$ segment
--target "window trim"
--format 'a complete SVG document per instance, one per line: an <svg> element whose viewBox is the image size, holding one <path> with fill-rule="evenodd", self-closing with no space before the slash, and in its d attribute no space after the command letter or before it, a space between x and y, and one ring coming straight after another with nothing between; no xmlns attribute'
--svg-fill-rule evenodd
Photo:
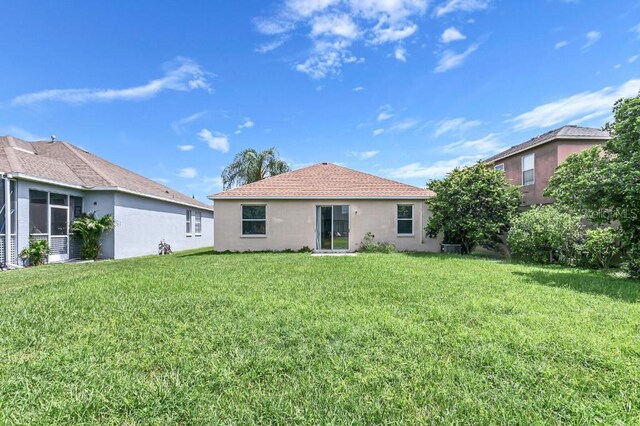
<svg viewBox="0 0 640 426"><path fill-rule="evenodd" d="M193 218L194 220L194 234L197 238L202 236L202 213L200 210L196 210ZM199 232L198 230L199 227Z"/></svg>
<svg viewBox="0 0 640 426"><path fill-rule="evenodd" d="M535 153L530 153L521 156L521 186L527 186L534 185L535 183ZM533 157L533 167L530 169L524 169L525 158L529 157ZM533 178L531 182L525 184L525 182L524 173L528 171L533 171Z"/></svg>
<svg viewBox="0 0 640 426"><path fill-rule="evenodd" d="M504 164L505 163L494 164L494 169L497 170L504 172L505 171Z"/></svg>
<svg viewBox="0 0 640 426"><path fill-rule="evenodd" d="M267 208L267 204L263 203L248 203L240 205L240 238L266 238L268 233ZM246 205L247 207L254 206L263 206L265 209L265 215L264 219L243 219L243 209ZM265 234L244 234L243 229L243 223L246 221L260 222L265 221Z"/></svg>
<svg viewBox="0 0 640 426"><path fill-rule="evenodd" d="M400 203L396 205L395 213L396 219L396 235L399 237L415 237L415 229L414 225L415 217L415 204ZM411 206L411 218L399 218L398 213L398 208L401 206ZM411 221L411 233L399 233L399 221Z"/></svg>
<svg viewBox="0 0 640 426"><path fill-rule="evenodd" d="M193 211L189 209L185 209L185 224L189 226L187 227L189 228L185 229L187 237L191 237L193 233Z"/></svg>

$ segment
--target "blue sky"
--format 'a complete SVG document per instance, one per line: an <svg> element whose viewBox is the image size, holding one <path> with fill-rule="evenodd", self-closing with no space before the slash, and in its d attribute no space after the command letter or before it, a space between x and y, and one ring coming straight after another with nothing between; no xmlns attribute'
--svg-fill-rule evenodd
<svg viewBox="0 0 640 426"><path fill-rule="evenodd" d="M295 168L325 160L420 186L456 166L470 163L550 129L570 123L599 127L609 119L612 103L621 96L633 96L640 88L640 0L535 0L286 0L113 2L43 1L2 2L1 6L0 47L0 133L30 139L47 138L53 134L120 165L204 200L206 195L220 190L220 172L238 151L251 146L260 150L274 145Z"/></svg>

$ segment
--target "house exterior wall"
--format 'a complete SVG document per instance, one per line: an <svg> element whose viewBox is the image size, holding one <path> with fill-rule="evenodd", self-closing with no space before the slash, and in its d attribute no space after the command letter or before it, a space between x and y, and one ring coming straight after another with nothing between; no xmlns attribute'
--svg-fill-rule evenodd
<svg viewBox="0 0 640 426"><path fill-rule="evenodd" d="M108 214L115 218L115 201L116 193L113 191L88 191L83 194L83 212L88 213L95 212L97 217L101 217ZM105 259L110 259L115 258L115 234L113 230L104 233L102 237L102 245L100 254L100 258Z"/></svg>
<svg viewBox="0 0 640 426"><path fill-rule="evenodd" d="M581 151L597 144L602 144L603 140L566 140L562 139L548 143L523 151L511 156L494 162L495 165L504 164L504 171L509 182L520 187L523 194L523 199L522 206L527 207L538 204L549 204L553 202L553 198L545 197L543 193L547 186L558 165L564 161L571 154ZM534 184L525 186L522 186L522 157L531 153L535 153L534 166Z"/></svg>
<svg viewBox="0 0 640 426"><path fill-rule="evenodd" d="M30 234L29 207L29 190L35 190L81 197L85 196L81 190L49 184L19 179L16 181L17 187L17 247L18 253L29 245Z"/></svg>
<svg viewBox="0 0 640 426"><path fill-rule="evenodd" d="M97 216L112 215L117 225L115 229L104 234L102 240L101 258L106 259L131 257L157 253L157 246L160 239L165 239L175 251L196 248L213 246L213 211L201 209L202 215L202 232L200 236L187 237L185 230L185 207L172 203L111 191L88 191L26 180L19 178L16 182L17 200L17 237L17 252L28 246L30 237L29 202L29 190L36 190L79 197L83 197L83 213L96 212ZM190 207L193 212L200 209Z"/></svg>
<svg viewBox="0 0 640 426"><path fill-rule="evenodd" d="M153 254L157 254L158 244L163 238L175 251L213 246L213 211L183 206L177 204L121 193L115 193L115 217L116 225L114 230L115 248L114 258L125 258ZM192 224L192 235L186 235L186 209L202 212L202 230L201 235L195 235Z"/></svg>
<svg viewBox="0 0 640 426"><path fill-rule="evenodd" d="M399 251L420 251L439 252L441 240L426 237L423 229L430 215L424 200L374 200L370 199L328 200L215 200L216 219L214 229L215 247L217 251L262 251L267 250L280 251L288 249L298 250L304 247L316 249L316 206L349 205L349 251L355 251L363 240L366 233L371 231L375 236L375 240L394 243ZM243 204L259 204L266 205L266 217L267 223L265 236L242 236L242 228L241 213ZM396 231L397 204L410 204L414 205L413 236L399 236Z"/></svg>

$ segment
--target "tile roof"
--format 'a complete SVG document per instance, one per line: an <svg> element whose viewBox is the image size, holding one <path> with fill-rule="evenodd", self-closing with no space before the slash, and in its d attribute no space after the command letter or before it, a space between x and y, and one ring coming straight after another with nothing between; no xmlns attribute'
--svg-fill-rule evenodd
<svg viewBox="0 0 640 426"><path fill-rule="evenodd" d="M71 144L63 141L55 142L46 141L28 142L9 136L0 137L0 172L8 173L23 174L31 177L45 179L68 185L80 186L87 190L94 188L130 191L155 198L159 198L169 201L201 208L211 209L210 205L203 203L152 180L120 167Z"/></svg>
<svg viewBox="0 0 640 426"><path fill-rule="evenodd" d="M499 159L505 158L530 148L558 139L596 139L605 140L610 138L610 134L606 131L594 128L589 128L572 125L568 125L557 129L552 130L541 135L535 137L523 143L513 146L506 150L486 159L485 162L492 162Z"/></svg>
<svg viewBox="0 0 640 426"><path fill-rule="evenodd" d="M320 163L308 167L264 179L260 181L215 194L208 197L214 200L218 199L267 198L392 198L413 198L422 199L435 195L432 191L390 180L329 163Z"/></svg>

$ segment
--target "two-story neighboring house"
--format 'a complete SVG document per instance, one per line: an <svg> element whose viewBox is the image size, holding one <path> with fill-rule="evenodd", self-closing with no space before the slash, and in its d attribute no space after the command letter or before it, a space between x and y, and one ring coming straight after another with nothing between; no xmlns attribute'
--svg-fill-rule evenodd
<svg viewBox="0 0 640 426"><path fill-rule="evenodd" d="M548 204L553 202L552 198L544 197L543 193L557 167L571 154L582 151L592 146L605 143L610 137L609 133L599 129L568 125L548 132L512 147L485 160L486 163L493 164L496 169L503 170L511 183L520 186L523 193L523 207L539 204Z"/></svg>

